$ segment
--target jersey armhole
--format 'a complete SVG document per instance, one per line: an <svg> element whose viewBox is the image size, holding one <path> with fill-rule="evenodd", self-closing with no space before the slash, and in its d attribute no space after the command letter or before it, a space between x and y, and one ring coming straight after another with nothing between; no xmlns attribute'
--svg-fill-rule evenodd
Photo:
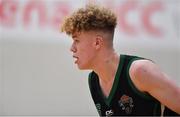
<svg viewBox="0 0 180 117"><path fill-rule="evenodd" d="M131 59L127 66L127 74L126 72L127 76L128 83L134 92L141 97L148 100L156 100L154 98L147 93L142 92L136 88L136 87L130 77L129 73L130 67L133 62L137 60L141 60L142 59L143 61L143 58L133 58L135 59Z"/></svg>

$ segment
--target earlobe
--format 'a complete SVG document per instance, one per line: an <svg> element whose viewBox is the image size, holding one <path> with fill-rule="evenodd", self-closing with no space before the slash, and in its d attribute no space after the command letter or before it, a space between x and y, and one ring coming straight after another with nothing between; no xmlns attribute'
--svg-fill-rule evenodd
<svg viewBox="0 0 180 117"><path fill-rule="evenodd" d="M98 43L98 45L96 45L96 50L97 50L101 47Z"/></svg>

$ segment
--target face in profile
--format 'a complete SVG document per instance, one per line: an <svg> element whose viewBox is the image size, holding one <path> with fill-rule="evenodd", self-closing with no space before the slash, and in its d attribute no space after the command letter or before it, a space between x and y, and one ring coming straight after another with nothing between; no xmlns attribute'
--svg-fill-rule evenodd
<svg viewBox="0 0 180 117"><path fill-rule="evenodd" d="M96 53L96 50L94 46L95 40L95 36L91 33L93 32L77 32L72 35L73 42L70 49L73 54L74 62L76 65L77 63L78 68L83 70L84 69L91 69L93 67Z"/></svg>

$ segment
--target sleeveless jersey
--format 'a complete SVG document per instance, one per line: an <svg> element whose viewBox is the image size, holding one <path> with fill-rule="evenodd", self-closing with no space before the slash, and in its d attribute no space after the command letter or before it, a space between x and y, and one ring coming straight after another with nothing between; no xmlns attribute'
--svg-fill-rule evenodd
<svg viewBox="0 0 180 117"><path fill-rule="evenodd" d="M124 55L120 55L120 61L115 77L114 82L108 97L105 97L100 87L98 75L94 72L92 71L89 75L89 86L92 98L93 98L96 108L97 109L100 116L117 116L121 115L126 116L134 115L132 116L148 115L153 116L151 115L158 116L159 116L163 114L166 115L170 114L171 115L178 115L169 109L165 107L165 112L163 113L160 102L148 94L146 93L140 92L134 85L130 78L129 73L129 69L132 62L139 59L144 59L136 56Z"/></svg>

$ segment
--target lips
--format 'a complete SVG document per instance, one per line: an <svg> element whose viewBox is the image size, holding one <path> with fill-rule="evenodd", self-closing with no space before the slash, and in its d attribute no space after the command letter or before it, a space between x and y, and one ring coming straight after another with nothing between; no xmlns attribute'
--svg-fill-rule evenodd
<svg viewBox="0 0 180 117"><path fill-rule="evenodd" d="M73 57L75 60L75 64L77 64L79 58L78 57L73 55Z"/></svg>

